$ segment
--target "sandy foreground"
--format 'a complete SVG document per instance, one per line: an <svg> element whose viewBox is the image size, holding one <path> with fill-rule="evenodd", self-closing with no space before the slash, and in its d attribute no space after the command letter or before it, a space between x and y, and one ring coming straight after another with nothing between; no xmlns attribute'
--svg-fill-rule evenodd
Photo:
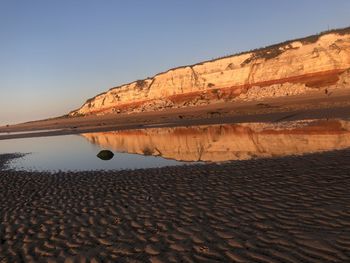
<svg viewBox="0 0 350 263"><path fill-rule="evenodd" d="M69 172L50 173L0 170L0 262L350 262L350 150L345 150L295 157L239 161L221 164L196 165L127 171ZM0 166L4 166L13 155L0 155Z"/></svg>

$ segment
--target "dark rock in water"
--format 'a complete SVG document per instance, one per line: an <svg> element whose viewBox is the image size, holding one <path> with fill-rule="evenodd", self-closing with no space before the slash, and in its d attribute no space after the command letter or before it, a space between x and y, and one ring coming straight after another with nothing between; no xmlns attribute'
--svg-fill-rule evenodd
<svg viewBox="0 0 350 263"><path fill-rule="evenodd" d="M108 160L112 159L114 155L113 152L112 152L108 150L104 150L100 151L97 155L97 157L103 160Z"/></svg>

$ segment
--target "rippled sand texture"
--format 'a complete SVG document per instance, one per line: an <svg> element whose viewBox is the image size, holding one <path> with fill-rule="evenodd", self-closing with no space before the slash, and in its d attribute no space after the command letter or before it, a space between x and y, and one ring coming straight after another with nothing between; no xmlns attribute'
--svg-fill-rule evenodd
<svg viewBox="0 0 350 263"><path fill-rule="evenodd" d="M213 162L233 160L243 160L258 157L271 157L303 154L342 149L350 147L350 122L343 120L317 120L315 121L279 122L271 123L252 123L186 127L164 128L157 128L123 131L92 133L82 134L88 141L104 148L114 149L119 152L124 152L160 156L171 159L189 161L209 161Z"/></svg>
<svg viewBox="0 0 350 263"><path fill-rule="evenodd" d="M0 171L0 257L3 262L85 262L86 258L94 262L350 262L350 150L297 157L243 161L218 165L213 164L131 171L62 173L51 174L7 171Z"/></svg>

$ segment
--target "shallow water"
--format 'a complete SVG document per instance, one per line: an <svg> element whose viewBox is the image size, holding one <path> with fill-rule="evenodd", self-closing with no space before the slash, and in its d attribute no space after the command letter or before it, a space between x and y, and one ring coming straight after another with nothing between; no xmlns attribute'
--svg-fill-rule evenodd
<svg viewBox="0 0 350 263"><path fill-rule="evenodd" d="M36 133L47 132L60 131L63 129L43 129L45 130L40 130L28 131L12 132L0 132L0 135L13 135L18 134L16 135L21 134L29 134Z"/></svg>
<svg viewBox="0 0 350 263"><path fill-rule="evenodd" d="M182 164L174 160L169 160L159 157L150 156L146 157L136 154L120 153L113 151L115 155L113 159L108 161L101 160L96 156L101 149L109 149L114 150L110 147L102 147L98 145L92 144L82 137L78 135L67 135L65 136L42 137L34 138L15 139L0 141L0 153L15 153L13 152L30 153L22 158L13 160L7 167L19 170L37 170L41 171L45 170L61 170L65 171L70 170L88 170L125 169L148 168Z"/></svg>
<svg viewBox="0 0 350 263"><path fill-rule="evenodd" d="M9 166L14 169L37 170L84 170L148 168L165 166L182 165L186 163L211 162L217 162L258 158L265 158L281 156L297 155L350 148L350 122L342 120L309 120L305 121L270 123L253 123L231 124L168 128L153 128L123 131L114 131L50 137L16 139L0 141L0 153L12 153L17 152L30 153L23 158L13 161ZM99 160L96 156L101 149L107 149L113 151L115 155L113 159L108 161Z"/></svg>

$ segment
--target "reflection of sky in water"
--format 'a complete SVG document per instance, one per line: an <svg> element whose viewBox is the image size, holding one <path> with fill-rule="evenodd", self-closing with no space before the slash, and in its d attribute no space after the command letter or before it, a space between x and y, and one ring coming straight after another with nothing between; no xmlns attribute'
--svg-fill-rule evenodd
<svg viewBox="0 0 350 263"><path fill-rule="evenodd" d="M197 162L217 162L281 156L296 155L350 148L350 122L341 120L323 120L313 121L305 121L270 123L249 123L167 128L155 128L132 130L89 133L77 135L6 140L0 141L0 153L32 153L16 161L11 166L16 168L45 170L88 170L111 169L126 169L145 168L180 165L185 163L178 161ZM97 153L103 149L111 150L115 154L114 158L108 161L103 161L96 157Z"/></svg>
<svg viewBox="0 0 350 263"><path fill-rule="evenodd" d="M0 141L0 153L12 153L17 152L26 153L30 153L23 158L17 159L11 162L10 167L18 169L49 170L89 170L112 169L126 169L147 168L177 165L182 164L174 160L169 160L159 157L136 155L138 154L119 153L115 152L111 149L115 154L113 159L108 161L103 161L96 157L97 153L102 149L98 145L90 144L87 140L80 136L74 135L69 135L65 136L60 136L33 138L16 139ZM103 148L108 150L108 147Z"/></svg>

